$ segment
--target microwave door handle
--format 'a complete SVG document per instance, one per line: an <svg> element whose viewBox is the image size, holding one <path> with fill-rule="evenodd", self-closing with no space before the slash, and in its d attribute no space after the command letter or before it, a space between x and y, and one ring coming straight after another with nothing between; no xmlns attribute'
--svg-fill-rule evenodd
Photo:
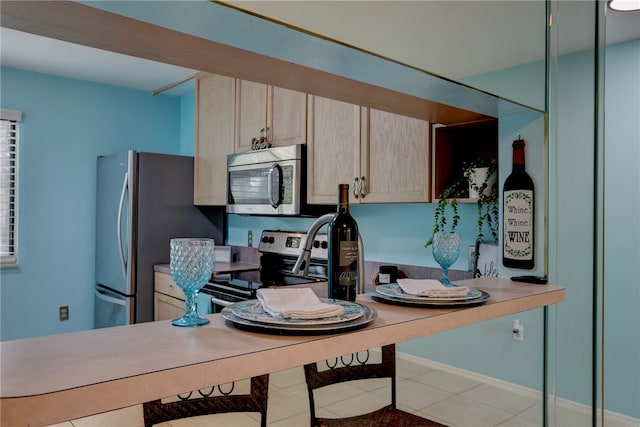
<svg viewBox="0 0 640 427"><path fill-rule="evenodd" d="M274 164L270 169L268 173L268 187L267 189L271 206L276 209L281 203L281 197L280 197L282 182L282 169L278 164ZM274 176L277 180L276 184L277 188L277 194L275 200L274 199L273 191L274 181Z"/></svg>

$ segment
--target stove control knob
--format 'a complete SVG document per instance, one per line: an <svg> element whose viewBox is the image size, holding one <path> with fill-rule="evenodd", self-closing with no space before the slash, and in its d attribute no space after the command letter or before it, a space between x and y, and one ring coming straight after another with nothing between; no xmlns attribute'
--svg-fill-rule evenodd
<svg viewBox="0 0 640 427"><path fill-rule="evenodd" d="M273 236L270 236L268 240L269 243L272 244L273 244L275 240Z"/></svg>
<svg viewBox="0 0 640 427"><path fill-rule="evenodd" d="M262 237L261 240L262 243L268 243L269 241L269 237L265 235L265 236Z"/></svg>
<svg viewBox="0 0 640 427"><path fill-rule="evenodd" d="M315 248L319 248L320 246L320 241L316 240L315 240L313 244L314 249Z"/></svg>
<svg viewBox="0 0 640 427"><path fill-rule="evenodd" d="M328 242L326 241L322 241L321 246L322 249L327 249L328 247Z"/></svg>

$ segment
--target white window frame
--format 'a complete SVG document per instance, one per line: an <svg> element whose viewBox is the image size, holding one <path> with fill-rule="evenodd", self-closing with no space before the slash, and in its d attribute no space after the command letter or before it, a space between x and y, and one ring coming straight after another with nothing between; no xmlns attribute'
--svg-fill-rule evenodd
<svg viewBox="0 0 640 427"><path fill-rule="evenodd" d="M20 124L22 120L22 112L14 110L0 109L0 120L2 124L0 131L0 266L18 266L18 200L19 190L18 181L20 133Z"/></svg>

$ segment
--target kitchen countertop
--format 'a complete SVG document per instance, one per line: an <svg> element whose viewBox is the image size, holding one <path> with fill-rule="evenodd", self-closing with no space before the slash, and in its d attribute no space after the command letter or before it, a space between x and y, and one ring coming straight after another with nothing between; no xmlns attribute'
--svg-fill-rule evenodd
<svg viewBox="0 0 640 427"><path fill-rule="evenodd" d="M116 409L187 391L277 371L352 352L407 340L562 302L565 297L565 289L556 285L528 285L495 278L479 278L457 283L487 291L492 296L485 304L466 308L413 308L376 303L368 294L358 295L358 302L369 305L378 311L378 318L365 328L340 334L311 336L281 336L242 331L226 324L220 314L206 315L212 323L198 328L172 327L169 320L11 341L1 342L2 386L0 390L1 425L46 425Z"/></svg>

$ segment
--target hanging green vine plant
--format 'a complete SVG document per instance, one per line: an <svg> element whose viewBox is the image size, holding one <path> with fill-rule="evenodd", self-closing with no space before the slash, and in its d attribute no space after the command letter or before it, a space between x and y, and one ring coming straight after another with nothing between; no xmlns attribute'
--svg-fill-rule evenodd
<svg viewBox="0 0 640 427"><path fill-rule="evenodd" d="M458 211L458 203L456 198L451 196L456 192L457 188L456 186L448 186L443 192L434 211L434 223L432 235L428 239L425 244L427 248L433 244L433 239L436 233L446 231L447 221L446 210L449 205L452 211L451 224L448 232L454 233L459 223L460 217Z"/></svg>
<svg viewBox="0 0 640 427"><path fill-rule="evenodd" d="M485 240L484 229L485 231L485 223L490 235L490 241L494 242L498 242L499 212L499 206L498 202L499 198L497 180L492 178L497 172L497 162L493 159L482 160L478 159L465 165L465 175L469 180L470 189L476 192L478 196L476 204L477 208L477 217L476 219L477 231L473 256L474 258L474 277L481 277L481 272L479 271L477 261L480 254L480 246ZM471 179L474 169L486 167L487 172L482 182L478 183Z"/></svg>
<svg viewBox="0 0 640 427"><path fill-rule="evenodd" d="M476 224L477 228L474 257L479 256L480 243L485 242L485 229L489 232L491 241L498 242L499 217L498 188L497 181L490 178L497 172L497 163L495 159L478 159L464 162L456 179L446 187L439 199L434 212L434 219L433 232L426 242L424 247L430 247L433 243L434 235L439 232L455 232L460 220L458 209L458 198L469 198L468 191L470 187L479 194L476 202L477 210ZM474 183L470 178L474 169L484 167L489 168L483 182ZM447 215L447 207L451 208L452 214L450 219ZM475 262L476 266L475 277L480 275Z"/></svg>

